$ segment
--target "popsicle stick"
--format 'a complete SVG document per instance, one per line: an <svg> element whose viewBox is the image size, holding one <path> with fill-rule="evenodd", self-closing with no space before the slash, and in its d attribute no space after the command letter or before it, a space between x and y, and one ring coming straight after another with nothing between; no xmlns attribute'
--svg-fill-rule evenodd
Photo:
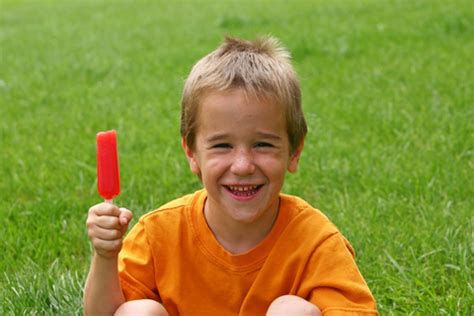
<svg viewBox="0 0 474 316"><path fill-rule="evenodd" d="M104 201L107 203L113 204L113 199L105 199Z"/></svg>

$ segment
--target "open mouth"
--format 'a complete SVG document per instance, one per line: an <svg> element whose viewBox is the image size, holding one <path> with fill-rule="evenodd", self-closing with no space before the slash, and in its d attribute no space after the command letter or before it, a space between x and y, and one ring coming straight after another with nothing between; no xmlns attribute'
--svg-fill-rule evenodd
<svg viewBox="0 0 474 316"><path fill-rule="evenodd" d="M230 186L225 185L224 187L232 194L236 196L245 197L249 197L255 195L260 189L263 185L228 185Z"/></svg>

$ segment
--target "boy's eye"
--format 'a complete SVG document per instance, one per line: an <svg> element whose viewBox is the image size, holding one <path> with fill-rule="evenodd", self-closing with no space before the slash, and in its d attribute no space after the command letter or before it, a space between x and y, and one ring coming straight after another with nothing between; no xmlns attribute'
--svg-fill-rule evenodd
<svg viewBox="0 0 474 316"><path fill-rule="evenodd" d="M273 145L269 143L265 142L259 142L254 146L259 147L273 147Z"/></svg>
<svg viewBox="0 0 474 316"><path fill-rule="evenodd" d="M231 148L230 144L224 143L218 143L220 144L216 144L211 147L214 148L219 148L223 149L227 148Z"/></svg>

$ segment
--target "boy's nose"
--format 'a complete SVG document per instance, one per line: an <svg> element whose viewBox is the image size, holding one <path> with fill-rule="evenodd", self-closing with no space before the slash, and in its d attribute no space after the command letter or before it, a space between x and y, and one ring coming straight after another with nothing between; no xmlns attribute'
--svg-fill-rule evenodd
<svg viewBox="0 0 474 316"><path fill-rule="evenodd" d="M240 151L240 152L236 154L232 163L231 169L230 169L233 174L240 176L244 176L252 174L255 172L255 167L252 156L251 154L245 151Z"/></svg>

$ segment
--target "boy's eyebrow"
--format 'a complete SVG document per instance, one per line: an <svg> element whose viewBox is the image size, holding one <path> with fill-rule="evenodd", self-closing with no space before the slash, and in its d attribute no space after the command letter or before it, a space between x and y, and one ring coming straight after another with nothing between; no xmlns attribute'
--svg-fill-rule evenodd
<svg viewBox="0 0 474 316"><path fill-rule="evenodd" d="M261 132L257 132L258 136L268 139L279 140L283 139L279 136L279 135L271 133Z"/></svg>
<svg viewBox="0 0 474 316"><path fill-rule="evenodd" d="M219 133L217 134L211 135L210 137L206 138L207 143L208 142L212 142L219 141L225 139L228 135L224 133Z"/></svg>
<svg viewBox="0 0 474 316"><path fill-rule="evenodd" d="M205 139L207 143L208 142L210 143L214 142L221 141L228 138L229 136L228 134L224 133L219 133L212 135ZM257 132L258 137L264 138L265 139L269 139L278 141L282 139L282 137L276 134L265 132L260 132Z"/></svg>

